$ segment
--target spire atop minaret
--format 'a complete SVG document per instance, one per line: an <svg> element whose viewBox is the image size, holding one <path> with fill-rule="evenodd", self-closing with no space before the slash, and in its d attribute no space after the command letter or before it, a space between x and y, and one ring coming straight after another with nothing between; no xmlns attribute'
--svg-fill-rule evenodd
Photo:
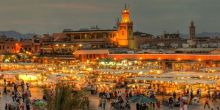
<svg viewBox="0 0 220 110"><path fill-rule="evenodd" d="M191 26L194 26L194 22L192 20L191 22Z"/></svg>
<svg viewBox="0 0 220 110"><path fill-rule="evenodd" d="M127 9L127 4L125 4L125 8L122 12L122 22L125 23L131 22L130 19L130 15L128 7Z"/></svg>
<svg viewBox="0 0 220 110"><path fill-rule="evenodd" d="M127 10L127 4L125 2L125 10Z"/></svg>

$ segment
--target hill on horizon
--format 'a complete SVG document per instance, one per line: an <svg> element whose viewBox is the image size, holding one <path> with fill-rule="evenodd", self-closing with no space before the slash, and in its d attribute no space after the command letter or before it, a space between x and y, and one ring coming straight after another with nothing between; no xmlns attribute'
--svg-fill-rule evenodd
<svg viewBox="0 0 220 110"><path fill-rule="evenodd" d="M25 33L25 34L15 31L9 30L11 31L0 31L0 36L5 36L13 38L18 39L18 40L22 38L30 38L35 35L37 34L33 33Z"/></svg>

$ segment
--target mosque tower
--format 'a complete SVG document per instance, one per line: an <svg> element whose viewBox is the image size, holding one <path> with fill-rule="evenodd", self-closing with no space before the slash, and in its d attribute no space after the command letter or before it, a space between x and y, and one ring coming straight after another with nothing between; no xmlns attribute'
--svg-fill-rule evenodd
<svg viewBox="0 0 220 110"><path fill-rule="evenodd" d="M190 40L194 40L196 36L195 32L195 28L194 23L195 22L191 21L191 24L189 28L189 34L190 34L189 38Z"/></svg>
<svg viewBox="0 0 220 110"><path fill-rule="evenodd" d="M121 20L118 24L118 46L121 47L125 47L131 49L136 49L136 44L133 34L133 23L130 18L130 14L129 10L125 4L125 7L123 11L122 12L122 16Z"/></svg>

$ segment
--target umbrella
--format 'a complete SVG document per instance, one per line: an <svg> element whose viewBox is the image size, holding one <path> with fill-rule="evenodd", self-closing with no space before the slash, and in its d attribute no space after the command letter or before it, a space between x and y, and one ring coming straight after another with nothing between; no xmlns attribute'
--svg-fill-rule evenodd
<svg viewBox="0 0 220 110"><path fill-rule="evenodd" d="M44 102L40 100L36 100L38 101L35 101L35 105L38 106L43 106L44 104Z"/></svg>
<svg viewBox="0 0 220 110"><path fill-rule="evenodd" d="M134 96L128 99L130 100L130 101L138 103L153 103L157 102L157 99L155 98L150 98L143 95L136 95L138 96Z"/></svg>

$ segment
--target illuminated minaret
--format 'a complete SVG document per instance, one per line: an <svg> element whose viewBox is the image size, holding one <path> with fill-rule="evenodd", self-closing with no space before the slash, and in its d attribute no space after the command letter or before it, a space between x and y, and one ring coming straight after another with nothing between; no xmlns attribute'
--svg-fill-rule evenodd
<svg viewBox="0 0 220 110"><path fill-rule="evenodd" d="M125 4L125 8L122 12L122 16L121 20L118 24L118 45L121 47L125 47L131 49L135 49L136 45L135 47L135 43L133 35L133 23L130 18L130 13Z"/></svg>
<svg viewBox="0 0 220 110"><path fill-rule="evenodd" d="M195 29L194 22L192 20L190 27L189 26L189 31L190 37L189 35L190 39L191 40L195 39L196 35L195 33Z"/></svg>

